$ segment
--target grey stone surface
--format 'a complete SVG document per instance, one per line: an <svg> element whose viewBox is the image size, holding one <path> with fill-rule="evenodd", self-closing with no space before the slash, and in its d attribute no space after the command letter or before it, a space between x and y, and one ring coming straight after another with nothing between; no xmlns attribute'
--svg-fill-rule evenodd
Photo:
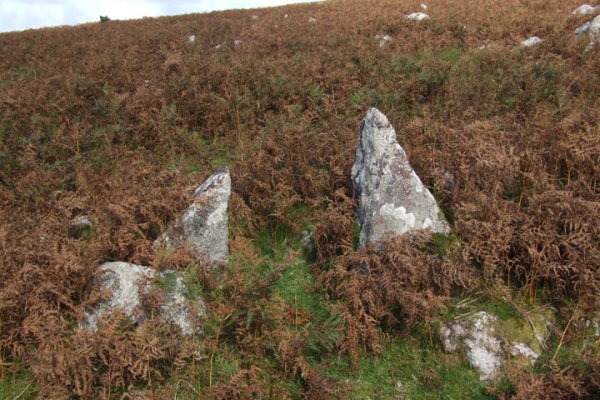
<svg viewBox="0 0 600 400"><path fill-rule="evenodd" d="M425 187L410 165L404 151L396 139L396 133L385 115L375 108L370 108L361 124L359 140L357 147L355 164L352 168L352 177L354 188L354 198L358 200L358 221L361 227L359 248L398 236L411 231L428 229L433 232L449 233L449 227L429 190Z"/></svg>
<svg viewBox="0 0 600 400"><path fill-rule="evenodd" d="M194 201L177 221L164 233L156 240L155 245L167 248L180 248L188 246L194 250L199 260L207 262L210 267L216 266L227 261L228 253L228 216L227 212L231 189L231 178L227 167L222 167L205 181L194 193Z"/></svg>
<svg viewBox="0 0 600 400"><path fill-rule="evenodd" d="M107 297L101 301L93 312L86 313L85 318L80 327L85 329L96 330L100 319L108 316L117 310L121 311L136 324L140 324L149 318L149 311L142 306L142 296L155 289L161 296L163 301L159 314L155 316L163 321L177 325L184 335L189 335L200 332L200 321L206 314L202 298L191 299L187 288L180 276L174 271L163 271L158 273L154 270L144 266L123 262L110 262L102 264L99 268L101 272L98 287L99 291L107 291Z"/></svg>
<svg viewBox="0 0 600 400"><path fill-rule="evenodd" d="M532 47L542 42L542 39L536 36L533 36L529 38L523 41L522 41L520 45L523 47Z"/></svg>
<svg viewBox="0 0 600 400"><path fill-rule="evenodd" d="M499 318L492 314L481 311L463 319L455 320L450 323L442 325L439 332L444 351L448 353L461 352L465 353L467 360L471 366L479 372L481 380L492 380L498 377L508 355L515 357L523 357L533 364L539 356L529 344L504 336L499 327Z"/></svg>
<svg viewBox="0 0 600 400"><path fill-rule="evenodd" d="M420 21L425 20L431 18L427 14L419 12L414 12L416 13L412 13L405 16L407 20Z"/></svg>

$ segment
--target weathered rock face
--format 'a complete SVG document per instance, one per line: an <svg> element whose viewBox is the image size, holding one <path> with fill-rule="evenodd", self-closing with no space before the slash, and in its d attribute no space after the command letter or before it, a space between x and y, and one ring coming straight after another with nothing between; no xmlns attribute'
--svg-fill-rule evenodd
<svg viewBox="0 0 600 400"><path fill-rule="evenodd" d="M228 256L228 216L227 211L231 188L231 178L227 167L223 167L205 181L194 193L194 202L172 226L156 240L155 245L167 248L178 248L189 246L194 249L199 259L206 261L209 266L216 266L226 261Z"/></svg>
<svg viewBox="0 0 600 400"><path fill-rule="evenodd" d="M540 331L547 329L542 325L533 328L529 326L512 324L502 324L498 317L483 311L476 313L465 319L456 320L448 324L443 325L440 329L440 336L445 353L464 352L470 365L479 372L481 380L491 380L496 378L501 370L508 356L519 357L531 363L537 361L539 348L543 342L539 342ZM506 329L506 326L511 326L511 329Z"/></svg>
<svg viewBox="0 0 600 400"><path fill-rule="evenodd" d="M100 319L120 310L136 324L140 324L150 317L149 312L142 305L142 296L155 290L163 301L159 314L155 316L165 322L171 323L179 327L183 334L188 335L200 332L200 320L206 316L204 303L200 297L191 299L187 287L175 271L163 271L158 273L153 269L143 266L122 262L111 262L100 265L101 272L98 290L108 291L108 297L100 303L95 311L91 313L87 313L81 327L87 329L96 330Z"/></svg>
<svg viewBox="0 0 600 400"><path fill-rule="evenodd" d="M354 188L354 198L358 200L358 220L361 227L359 248L416 230L429 230L433 232L448 233L449 227L429 190L425 187L408 162L405 152L396 140L396 134L387 117L375 108L370 108L361 124L355 164L352 169L352 177Z"/></svg>

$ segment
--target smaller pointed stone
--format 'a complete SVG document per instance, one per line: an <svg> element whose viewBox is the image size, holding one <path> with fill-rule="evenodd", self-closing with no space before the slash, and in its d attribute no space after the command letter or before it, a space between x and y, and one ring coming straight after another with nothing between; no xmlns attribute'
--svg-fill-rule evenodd
<svg viewBox="0 0 600 400"><path fill-rule="evenodd" d="M375 108L370 108L361 124L355 163L352 169L352 177L354 188L354 197L358 202L358 221L361 226L359 248L417 230L429 230L433 232L448 233L449 227L431 193L423 184L410 165L404 151L397 141L395 131L385 115Z"/></svg>
<svg viewBox="0 0 600 400"><path fill-rule="evenodd" d="M180 248L188 246L194 249L199 259L207 261L210 267L226 262L228 255L228 216L227 211L231 190L231 180L229 171L227 167L222 167L205 181L194 193L194 201L177 221L162 235L157 240L156 245L161 245L167 248Z"/></svg>

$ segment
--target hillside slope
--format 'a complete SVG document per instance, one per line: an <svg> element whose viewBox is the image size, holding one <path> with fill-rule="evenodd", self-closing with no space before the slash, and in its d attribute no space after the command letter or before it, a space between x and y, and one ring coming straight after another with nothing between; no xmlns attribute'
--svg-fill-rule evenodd
<svg viewBox="0 0 600 400"><path fill-rule="evenodd" d="M599 393L598 341L585 343L585 322L600 317L600 44L587 51L589 35L575 36L574 29L598 14L572 16L579 0L466 0L428 1L428 21L408 21L404 15L420 10L420 0L335 0L322 3L106 23L0 34L0 394L20 398L266 398L595 398ZM400 241L389 243L386 255L355 249L356 239L350 170L354 160L358 124L371 105L388 115L418 175L433 192L450 223L454 236L432 243L424 239L419 250ZM95 336L76 330L84 311L96 302L90 288L97 265L114 260L186 271L191 285L206 297L209 316L203 338L184 339L170 327L152 320L141 330L115 319ZM472 309L488 308L519 315L542 304L554 306L558 320L551 340L535 368L509 369L500 381L485 386L462 360L442 354L434 332L439 323L462 311L455 305L465 298L476 299ZM230 208L230 266L220 277L206 272L185 251L164 255L152 247L153 241L187 205L194 188L224 163L231 167L233 192ZM94 224L83 238L70 236L67 221L86 214ZM520 42L535 34L544 40L532 48L519 47ZM314 249L306 249L300 241L303 231L311 231ZM366 277L354 268L358 263L372 267ZM381 46L379 35L392 38Z"/></svg>

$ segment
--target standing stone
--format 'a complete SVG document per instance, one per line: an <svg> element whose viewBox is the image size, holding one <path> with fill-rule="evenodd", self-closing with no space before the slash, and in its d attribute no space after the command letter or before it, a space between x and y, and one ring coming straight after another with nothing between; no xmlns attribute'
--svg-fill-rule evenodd
<svg viewBox="0 0 600 400"><path fill-rule="evenodd" d="M205 181L194 193L194 201L177 221L162 235L158 238L155 244L164 246L166 248L180 248L188 246L192 248L199 259L207 262L209 266L213 267L226 262L228 255L228 216L227 211L231 188L231 178L227 167L222 167Z"/></svg>
<svg viewBox="0 0 600 400"><path fill-rule="evenodd" d="M433 232L448 233L449 227L431 193L423 184L410 165L404 151L397 141L395 131L385 115L375 108L370 108L361 124L355 163L352 168L352 177L354 189L353 197L358 201L358 221L361 227L359 246L360 248L416 230L429 230Z"/></svg>
<svg viewBox="0 0 600 400"><path fill-rule="evenodd" d="M99 290L108 292L108 297L101 301L95 311L85 314L85 318L81 325L83 329L97 330L99 320L119 310L136 324L139 325L150 318L150 311L144 308L141 300L143 295L155 290L164 301L155 317L165 322L175 324L185 336L200 332L199 320L206 316L205 306L201 297L191 299L187 288L185 284L175 271L170 270L159 272L144 266L123 262L110 262L102 264L99 268L101 272L98 288Z"/></svg>

